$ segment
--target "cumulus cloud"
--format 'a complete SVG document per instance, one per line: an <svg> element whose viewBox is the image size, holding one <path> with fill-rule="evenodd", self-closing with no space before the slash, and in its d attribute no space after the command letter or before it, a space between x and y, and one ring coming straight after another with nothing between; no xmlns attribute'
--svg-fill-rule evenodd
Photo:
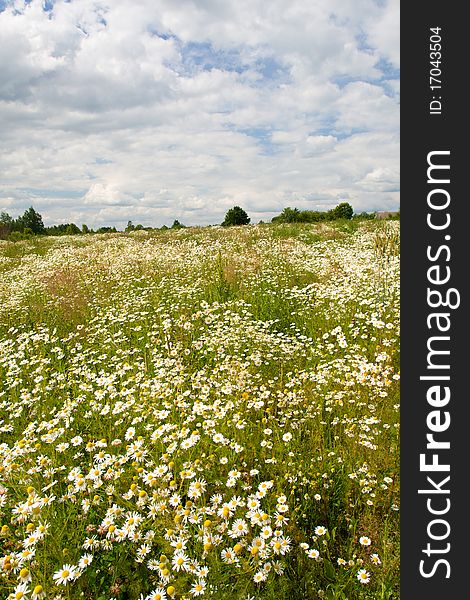
<svg viewBox="0 0 470 600"><path fill-rule="evenodd" d="M254 217L267 220L286 205L326 209L347 198L357 211L399 208L399 132L399 2L367 0L228 0L222 3L215 0L143 0L137 3L126 0L58 0L44 4L41 0L3 0L0 4L0 128L0 208L16 215L32 203L48 223L73 219L93 225L123 225L130 219L149 225L161 225L177 218L188 224L220 223L228 207L240 203Z"/></svg>

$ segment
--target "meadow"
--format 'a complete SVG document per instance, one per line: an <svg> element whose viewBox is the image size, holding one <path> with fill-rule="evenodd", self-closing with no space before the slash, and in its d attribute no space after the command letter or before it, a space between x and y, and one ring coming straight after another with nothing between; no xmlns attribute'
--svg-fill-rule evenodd
<svg viewBox="0 0 470 600"><path fill-rule="evenodd" d="M188 228L175 231L34 238L15 242L0 241L0 597L11 599L178 600L202 597L218 600L399 599L399 222L351 220L316 224L265 224L237 227Z"/></svg>

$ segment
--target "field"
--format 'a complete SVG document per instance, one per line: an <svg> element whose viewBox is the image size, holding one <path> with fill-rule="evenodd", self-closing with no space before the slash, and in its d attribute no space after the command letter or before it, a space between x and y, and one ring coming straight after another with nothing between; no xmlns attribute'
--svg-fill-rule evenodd
<svg viewBox="0 0 470 600"><path fill-rule="evenodd" d="M218 600L399 599L399 222L350 221L325 224L190 228L175 231L35 238L0 244L0 597L16 599L177 599L203 597Z"/></svg>

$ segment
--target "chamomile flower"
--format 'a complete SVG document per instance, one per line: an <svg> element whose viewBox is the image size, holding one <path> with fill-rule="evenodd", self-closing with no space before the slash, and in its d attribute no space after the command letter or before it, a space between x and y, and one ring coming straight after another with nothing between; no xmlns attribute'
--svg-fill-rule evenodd
<svg viewBox="0 0 470 600"><path fill-rule="evenodd" d="M93 555L88 553L83 555L82 555L80 559L79 558L78 567L82 570L83 570L89 566L92 563L93 559Z"/></svg>
<svg viewBox="0 0 470 600"><path fill-rule="evenodd" d="M198 581L193 584L191 588L189 593L193 596L203 596L206 588L206 583L203 579L199 579Z"/></svg>
<svg viewBox="0 0 470 600"><path fill-rule="evenodd" d="M267 574L263 571L259 571L255 573L253 577L253 581L256 583L260 583L266 580L267 578Z"/></svg>
<svg viewBox="0 0 470 600"><path fill-rule="evenodd" d="M357 574L357 578L361 583L362 584L367 584L370 580L370 573L369 573L364 569L360 569Z"/></svg>
<svg viewBox="0 0 470 600"><path fill-rule="evenodd" d="M11 597L12 599L13 600L26 600L26 599L29 595L29 590L30 592L29 586L27 582L23 582L16 586Z"/></svg>
<svg viewBox="0 0 470 600"><path fill-rule="evenodd" d="M65 564L60 570L56 571L53 575L53 579L58 586L60 584L65 585L70 582L74 580L77 574L77 570L76 567L69 564Z"/></svg>
<svg viewBox="0 0 470 600"><path fill-rule="evenodd" d="M145 600L166 600L167 596L166 592L162 587L158 587L149 593L145 598Z"/></svg>
<svg viewBox="0 0 470 600"><path fill-rule="evenodd" d="M181 552L175 552L172 559L172 563L173 569L177 572L181 570L186 571L188 567L190 561L188 556L185 553Z"/></svg>
<svg viewBox="0 0 470 600"><path fill-rule="evenodd" d="M31 600L42 600L46 597L46 593L42 585L36 585L33 589L31 595Z"/></svg>
<svg viewBox="0 0 470 600"><path fill-rule="evenodd" d="M381 564L381 560L378 554L375 553L370 556L371 562L375 565L379 565Z"/></svg>

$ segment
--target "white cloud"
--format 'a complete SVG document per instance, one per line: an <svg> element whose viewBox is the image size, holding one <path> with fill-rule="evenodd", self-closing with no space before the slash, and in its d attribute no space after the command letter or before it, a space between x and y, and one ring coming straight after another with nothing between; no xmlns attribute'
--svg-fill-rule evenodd
<svg viewBox="0 0 470 600"><path fill-rule="evenodd" d="M92 225L124 225L129 219L159 225L175 217L192 224L220 222L227 208L238 203L265 220L287 205L328 207L347 196L356 210L398 207L398 181L399 81L391 76L387 65L398 67L399 2L378 3L372 0L249 0L180 0L105 1L99 0L56 0L52 11L44 11L41 0L14 1L0 13L0 43L3 50L0 65L0 206L15 215L32 203L48 223L74 218Z"/></svg>

